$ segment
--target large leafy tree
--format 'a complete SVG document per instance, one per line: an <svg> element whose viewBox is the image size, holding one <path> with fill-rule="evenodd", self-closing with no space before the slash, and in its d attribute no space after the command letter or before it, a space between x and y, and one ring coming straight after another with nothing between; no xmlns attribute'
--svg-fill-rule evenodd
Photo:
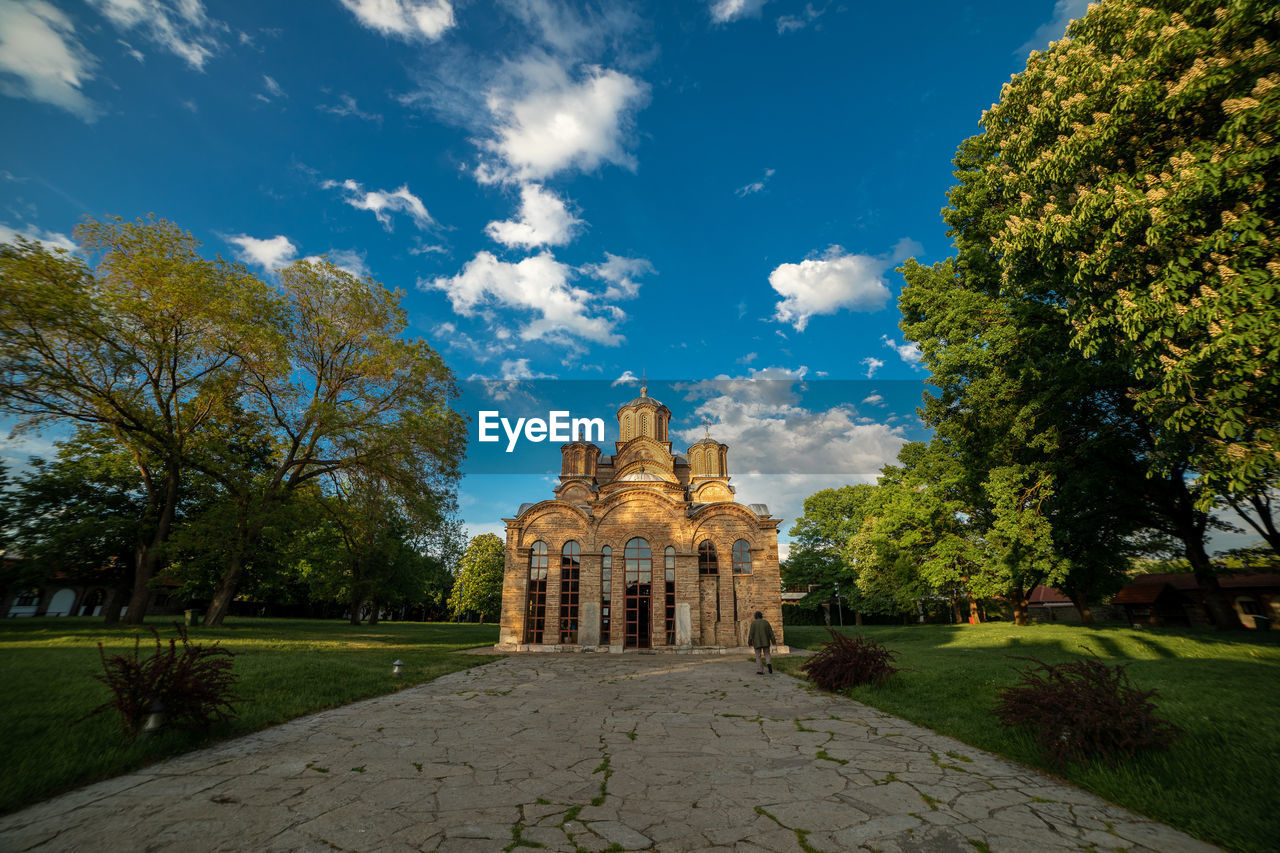
<svg viewBox="0 0 1280 853"><path fill-rule="evenodd" d="M151 599L150 583L162 561L164 545L173 528L185 477L193 459L201 455L218 419L238 395L239 374L247 362L263 350L263 337L271 333L271 302L268 288L238 265L203 258L192 236L162 219L128 223L115 219L104 222L85 221L74 234L89 260L21 238L0 247L0 409L19 416L22 426L58 420L102 431L132 458L146 496L146 509L134 545L134 581L125 621L141 624Z"/></svg>
<svg viewBox="0 0 1280 853"><path fill-rule="evenodd" d="M496 615L500 612L505 558L503 541L494 533L485 533L472 538L459 563L457 574L448 604L451 613L455 618L468 613L476 613L483 622L486 615Z"/></svg>
<svg viewBox="0 0 1280 853"><path fill-rule="evenodd" d="M983 119L986 157L980 179L1001 220L989 233L1005 293L1054 300L1073 330L1072 344L1082 354L1122 364L1131 377L1128 392L1151 427L1154 463L1189 478L1200 511L1224 496L1273 544L1275 525L1266 496L1280 472L1280 323L1280 185L1275 178L1280 165L1280 7L1264 1L1119 0L1093 6L1050 50L1034 55Z"/></svg>
<svg viewBox="0 0 1280 853"><path fill-rule="evenodd" d="M243 436L228 455L229 464L209 469L226 486L236 518L224 568L206 616L206 625L220 624L233 600L245 562L263 526L296 490L324 481L346 482L338 475L377 480L394 498L413 508L412 515L442 520L448 513L465 443L465 429L461 416L448 407L456 395L452 371L424 340L403 338L408 322L399 291L390 291L370 278L359 278L325 260L304 260L282 269L277 312L279 331L272 354L245 366L237 433ZM261 460L253 460L256 439L262 442Z"/></svg>

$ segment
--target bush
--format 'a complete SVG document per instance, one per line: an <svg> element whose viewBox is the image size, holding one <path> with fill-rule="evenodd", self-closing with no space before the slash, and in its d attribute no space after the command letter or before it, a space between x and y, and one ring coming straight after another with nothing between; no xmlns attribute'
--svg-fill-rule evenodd
<svg viewBox="0 0 1280 853"><path fill-rule="evenodd" d="M1180 728L1156 715L1151 698L1158 694L1155 690L1141 691L1131 684L1125 671L1128 664L1109 667L1096 658L1087 658L1051 665L1034 658L1018 658L1038 665L1022 673L1019 683L998 689L999 702L993 712L1007 729L1017 727L1032 729L1044 759L1059 767L1072 760L1083 762L1100 757L1113 764L1142 750L1165 748L1182 732Z"/></svg>
<svg viewBox="0 0 1280 853"><path fill-rule="evenodd" d="M821 649L800 667L820 688L831 691L841 691L848 688L868 684L878 685L900 670L890 662L898 653L886 648L874 638L859 636L849 637L828 628L832 639L822 645Z"/></svg>
<svg viewBox="0 0 1280 853"><path fill-rule="evenodd" d="M158 632L153 628L149 628L155 640L155 652L147 659L140 659L140 637L135 640L135 647L131 655L106 656L100 641L98 647L105 674L94 676L112 690L113 698L90 712L83 720L114 706L119 711L125 731L132 737L137 736L156 702L162 705L166 726L207 729L216 721L228 719L236 713L230 702L240 699L231 692L237 677L232 671L234 653L216 644L205 646L191 644L184 627L175 623L182 650L178 650L176 639L169 639L167 649L163 648Z"/></svg>

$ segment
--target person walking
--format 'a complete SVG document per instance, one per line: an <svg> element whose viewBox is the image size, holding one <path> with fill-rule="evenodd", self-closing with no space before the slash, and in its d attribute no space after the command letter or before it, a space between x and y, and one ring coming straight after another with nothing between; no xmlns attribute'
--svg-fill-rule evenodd
<svg viewBox="0 0 1280 853"><path fill-rule="evenodd" d="M754 620L750 626L748 639L750 645L754 648L757 667L757 674L764 674L762 662L768 667L768 672L772 674L771 648L777 641L771 625L764 617L762 611L755 611Z"/></svg>

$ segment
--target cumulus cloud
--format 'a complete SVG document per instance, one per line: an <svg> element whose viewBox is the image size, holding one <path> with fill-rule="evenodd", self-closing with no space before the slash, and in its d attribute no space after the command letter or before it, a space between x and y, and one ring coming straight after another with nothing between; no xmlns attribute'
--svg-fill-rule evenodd
<svg viewBox="0 0 1280 853"><path fill-rule="evenodd" d="M641 285L635 280L644 275L656 273L653 265L646 259L625 257L606 252L604 262L585 265L580 269L585 273L608 283L608 288L602 296L604 300L632 299L637 295Z"/></svg>
<svg viewBox="0 0 1280 853"><path fill-rule="evenodd" d="M447 0L341 0L342 4L353 13L361 24L384 35L410 40L416 39L437 40L456 23L452 4Z"/></svg>
<svg viewBox="0 0 1280 853"><path fill-rule="evenodd" d="M868 379L873 378L874 374L886 363L882 360L874 357L866 357L861 362L867 369L866 376Z"/></svg>
<svg viewBox="0 0 1280 853"><path fill-rule="evenodd" d="M749 371L746 377L722 377L689 385L688 397L698 401L691 420L709 423L712 437L730 446L730 468L736 479L745 474L769 475L838 475L846 481L873 482L884 465L893 461L907 440L903 428L860 418L854 405L842 404L827 408L807 408L803 401L805 368L791 369L775 367ZM690 445L702 437L702 426L672 431Z"/></svg>
<svg viewBox="0 0 1280 853"><path fill-rule="evenodd" d="M75 242L65 234L58 232L51 232L29 224L16 228L0 222L0 243L13 243L18 234L42 244L47 248L60 249L70 252L76 252L79 248Z"/></svg>
<svg viewBox="0 0 1280 853"><path fill-rule="evenodd" d="M221 47L217 35L227 30L227 25L207 17L202 0L90 0L90 4L122 32L138 29L148 38L162 48L179 57L195 70L203 70L205 64Z"/></svg>
<svg viewBox="0 0 1280 853"><path fill-rule="evenodd" d="M545 245L564 245L571 240L582 222L569 212L563 200L552 192L537 184L526 183L521 186L521 202L517 220L491 221L486 227L486 232L490 238L508 247L532 248Z"/></svg>
<svg viewBox="0 0 1280 853"><path fill-rule="evenodd" d="M812 4L806 4L805 9L798 15L784 15L779 17L776 22L777 30L779 35L794 32L805 28L825 12L825 8L821 10L815 9Z"/></svg>
<svg viewBox="0 0 1280 853"><path fill-rule="evenodd" d="M572 343L576 338L615 347L624 340L614 332L615 324L626 317L619 309L607 305L604 317L596 309L597 296L584 289L572 286L573 267L558 262L550 252L544 252L515 263L503 261L482 250L455 276L418 281L420 289L444 291L455 313L469 317L488 307L529 312L535 316L519 330L519 338L526 341L544 339Z"/></svg>
<svg viewBox="0 0 1280 853"><path fill-rule="evenodd" d="M712 20L718 23L725 23L747 17L757 17L768 0L713 0L710 4L710 13Z"/></svg>
<svg viewBox="0 0 1280 853"><path fill-rule="evenodd" d="M235 254L245 264L259 267L269 272L274 271L286 265L296 258L299 249L284 235L263 239L255 238L244 234L226 236L226 241L239 248Z"/></svg>
<svg viewBox="0 0 1280 853"><path fill-rule="evenodd" d="M391 213L399 213L408 215L419 229L426 230L436 225L420 198L410 192L407 184L394 191L365 191L360 183L348 179L341 182L326 180L320 186L325 189L340 188L343 192L346 203L357 209L371 211L387 231L393 230Z"/></svg>
<svg viewBox="0 0 1280 853"><path fill-rule="evenodd" d="M784 299L776 305L774 320L790 324L798 331L803 332L810 318L816 315L830 315L842 309L857 311L875 311L884 307L892 296L882 274L891 266L920 251L920 244L908 239L899 240L890 254L877 256L846 253L842 247L833 245L819 257L807 259L798 264L784 262L769 275L770 286Z"/></svg>
<svg viewBox="0 0 1280 853"><path fill-rule="evenodd" d="M96 60L76 39L74 25L65 14L44 0L18 0L0 4L0 93L50 104L66 110L86 121L93 121L98 113L95 105L83 94L83 87L93 76Z"/></svg>
<svg viewBox="0 0 1280 853"><path fill-rule="evenodd" d="M505 82L490 89L486 101L492 124L492 136L479 144L486 155L475 171L477 179L486 183L513 180L538 181L567 170L592 171L606 162L633 169L636 161L626 149L625 140L634 113L648 99L648 85L619 71L586 65L573 75L560 59L543 55L530 57L509 66Z"/></svg>
<svg viewBox="0 0 1280 853"><path fill-rule="evenodd" d="M917 343L904 341L902 344L898 344L895 339L887 336L882 336L882 341L885 346L895 351L903 362L914 365L921 362L923 355Z"/></svg>
<svg viewBox="0 0 1280 853"><path fill-rule="evenodd" d="M616 387L620 385L638 385L641 381L639 377L636 377L630 369L627 369L609 385L612 387Z"/></svg>

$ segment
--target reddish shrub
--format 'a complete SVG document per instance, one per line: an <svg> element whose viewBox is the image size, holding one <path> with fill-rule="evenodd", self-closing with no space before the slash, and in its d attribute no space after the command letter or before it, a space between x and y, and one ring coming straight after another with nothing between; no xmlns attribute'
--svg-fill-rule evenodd
<svg viewBox="0 0 1280 853"><path fill-rule="evenodd" d="M849 637L828 629L832 639L802 665L801 670L811 677L820 688L831 691L839 691L852 687L867 684L880 685L889 677L900 670L890 662L898 653L886 648L873 638L859 636Z"/></svg>
<svg viewBox="0 0 1280 853"><path fill-rule="evenodd" d="M140 636L132 653L106 657L102 644L98 644L105 674L93 676L111 688L113 698L90 712L85 719L109 708L116 708L120 713L125 730L131 737L139 734L155 702L162 703L166 727L209 728L215 721L228 719L236 713L230 702L239 699L231 692L237 677L232 671L234 653L216 644L205 646L191 644L184 626L175 624L181 644L180 650L175 639L169 639L167 649L163 647L157 631L149 626L155 640L155 652L146 659L140 658Z"/></svg>
<svg viewBox="0 0 1280 853"><path fill-rule="evenodd" d="M1051 763L1061 767L1069 761L1085 762L1095 757L1114 763L1143 750L1165 748L1182 732L1180 728L1157 716L1151 698L1158 694L1155 690L1140 691L1129 680L1125 670L1128 664L1109 667L1096 658L1083 658L1061 664L1047 664L1035 658L1017 658L1037 665L1023 672L1018 683L998 689L999 701L993 712L1007 729L1018 727L1032 730L1043 756Z"/></svg>

